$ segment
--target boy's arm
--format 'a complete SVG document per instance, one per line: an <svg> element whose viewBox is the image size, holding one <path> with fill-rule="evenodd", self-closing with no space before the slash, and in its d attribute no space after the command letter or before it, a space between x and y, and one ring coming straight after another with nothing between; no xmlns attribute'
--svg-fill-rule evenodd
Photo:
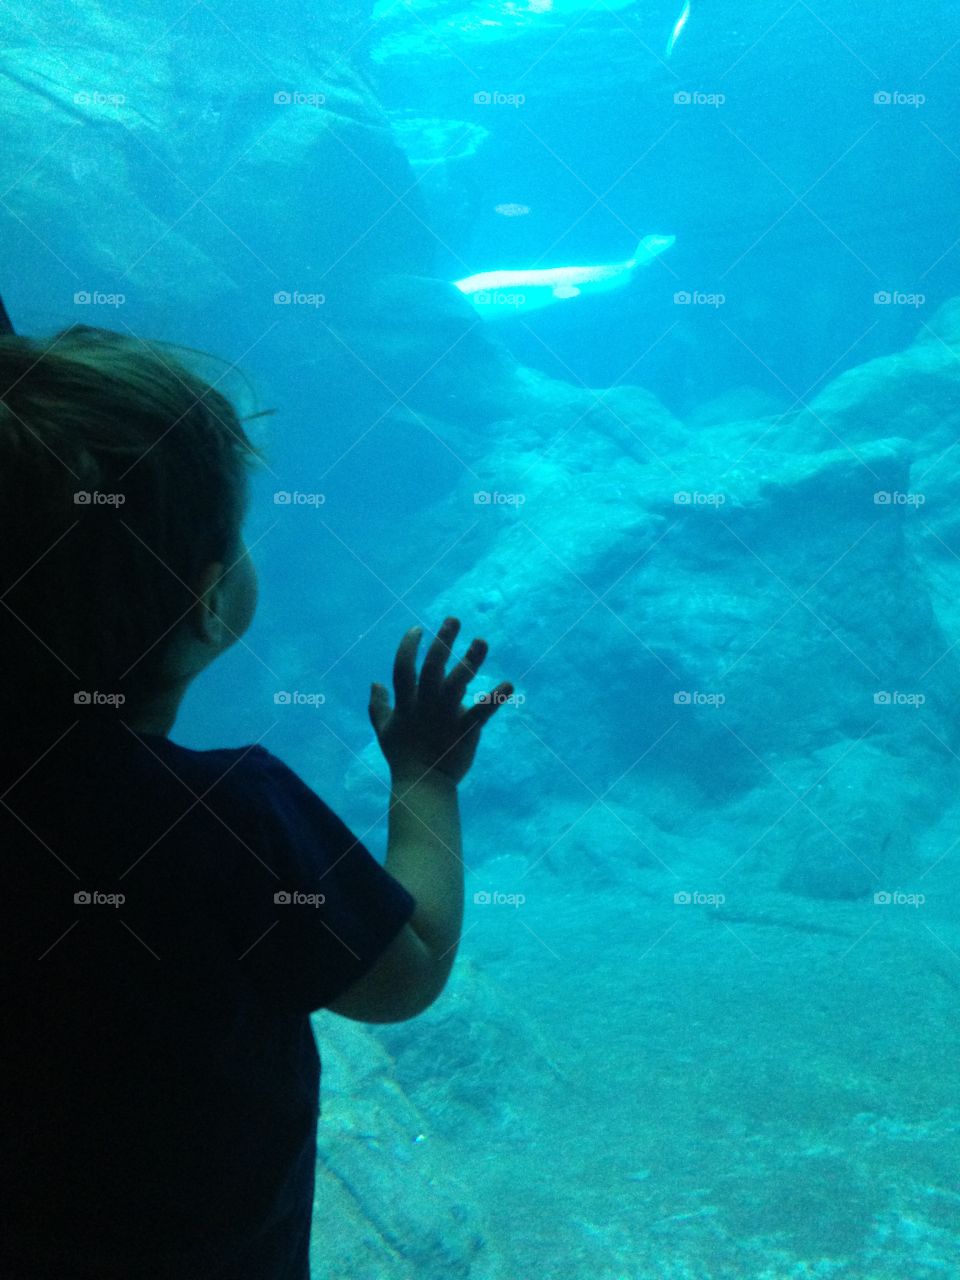
<svg viewBox="0 0 960 1280"><path fill-rule="evenodd" d="M370 970L327 1007L335 1013L369 1023L402 1021L424 1011L441 993L452 969L462 929L464 888L457 784L471 767L482 728L512 692L514 686L503 681L485 700L467 709L462 706L464 691L486 655L486 642L475 639L464 657L447 676L443 671L460 624L452 617L444 622L426 657L418 679L414 662L421 629L408 630L398 648L394 668L395 708L391 711L386 688L373 685L369 713L392 776L386 869L417 901L413 916Z"/></svg>
<svg viewBox="0 0 960 1280"><path fill-rule="evenodd" d="M459 944L463 912L463 870L456 782L442 774L430 772L421 776L393 775L385 869L417 900L414 914L370 970L327 1006L331 1012L358 1022L377 1023L403 1022L424 1012L441 994L449 978Z"/></svg>
<svg viewBox="0 0 960 1280"><path fill-rule="evenodd" d="M431 770L421 774L393 774L385 868L416 900L417 906L409 923L437 962L441 989L446 982L453 965L461 935L464 905L464 875L457 784L447 775Z"/></svg>

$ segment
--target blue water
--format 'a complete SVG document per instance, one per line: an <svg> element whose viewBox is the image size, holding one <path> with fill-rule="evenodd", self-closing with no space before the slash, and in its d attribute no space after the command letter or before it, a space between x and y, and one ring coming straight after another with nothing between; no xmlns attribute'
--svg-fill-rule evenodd
<svg viewBox="0 0 960 1280"><path fill-rule="evenodd" d="M264 6L213 1L178 15L150 2L100 12L64 3L25 23L0 15L9 81L2 292L19 329L44 333L79 319L188 345L240 366L222 385L249 411L278 410L250 424L271 464L257 479L246 536L262 580L259 614L249 633L190 691L173 736L191 747L263 742L308 780L379 855L385 845L385 774L364 712L370 680L386 680L399 634L454 613L492 645L482 687L510 677L521 696L496 716L463 792L468 890L466 932L451 987L425 1017L398 1027L364 1028L317 1016L326 1073L313 1264L316 1277L620 1280L950 1277L960 1272L960 1108L956 1098L960 973L955 844L960 550L955 504L960 349L958 217L960 17L955 6L696 0L667 60L678 0L596 5L560 0ZM472 272L624 262L646 234L675 235L676 244L619 289L489 323L449 286ZM78 305L79 290L125 300Z"/></svg>

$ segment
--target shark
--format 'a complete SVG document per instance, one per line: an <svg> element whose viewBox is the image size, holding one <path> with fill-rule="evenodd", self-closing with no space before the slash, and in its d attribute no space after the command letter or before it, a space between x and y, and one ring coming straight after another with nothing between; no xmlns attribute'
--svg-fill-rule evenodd
<svg viewBox="0 0 960 1280"><path fill-rule="evenodd" d="M453 282L454 286L467 298L483 318L498 319L537 310L562 300L618 289L628 284L638 268L645 266L675 243L675 235L649 235L640 240L632 257L624 261L588 266L567 266L542 269L495 270L478 273Z"/></svg>

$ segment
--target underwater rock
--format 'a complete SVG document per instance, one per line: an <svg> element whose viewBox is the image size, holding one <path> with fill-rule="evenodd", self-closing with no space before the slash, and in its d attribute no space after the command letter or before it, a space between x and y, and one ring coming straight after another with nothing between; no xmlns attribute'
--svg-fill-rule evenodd
<svg viewBox="0 0 960 1280"><path fill-rule="evenodd" d="M328 346L330 364L343 363L343 343L372 377L374 400L378 387L387 407L399 397L409 408L464 427L486 424L502 416L518 400L517 361L478 321L467 303L448 282L429 277L393 274L373 278L351 294L348 306L337 308L329 322L336 340ZM376 406L373 401L366 411L373 419ZM314 358L321 358L319 345Z"/></svg>
<svg viewBox="0 0 960 1280"><path fill-rule="evenodd" d="M694 774L711 795L753 784L764 752L814 750L837 721L865 732L878 715L874 697L891 673L935 665L948 646L916 585L912 560L905 547L903 509L875 506L873 491L904 489L908 476L906 455L883 444L860 450L859 461L845 451L787 459L756 449L731 483L713 489L724 462L690 451L682 457L664 452L670 471L625 459L606 437L569 432L552 449L514 453L509 464L501 445L480 477L507 498L514 489L523 502L482 511L479 535L493 542L486 550L470 545L471 567L434 602L436 616L481 599L488 583L496 581L504 600L489 616L491 630L525 637L537 658L540 643L575 672L605 672L589 722L578 719L564 748L605 759L614 742L657 745L651 767ZM950 703L960 690L958 672L948 658L928 674L927 703L946 730ZM530 704L563 732L565 686L541 677L530 691ZM719 507L675 498L699 492L723 496ZM879 613L872 583L883 582L883 609ZM646 439L658 453L655 429Z"/></svg>
<svg viewBox="0 0 960 1280"><path fill-rule="evenodd" d="M914 347L945 345L952 348L960 348L960 297L949 299L943 303L918 332Z"/></svg>
<svg viewBox="0 0 960 1280"><path fill-rule="evenodd" d="M957 395L957 355L945 342L924 341L893 355L880 357L843 372L810 402L810 415L801 415L810 440L831 448L840 443L852 447L881 436L898 436L917 442L918 452L938 454L956 438L960 417L960 399Z"/></svg>
<svg viewBox="0 0 960 1280"><path fill-rule="evenodd" d="M856 1255L867 1246L872 1223L885 1204L882 1192L863 1177L854 1160L834 1153L815 1150L798 1153L777 1170L776 1179L758 1175L742 1175L730 1186L730 1196L723 1215L723 1226L733 1238L774 1238L788 1246L795 1256L805 1258L846 1258Z"/></svg>
<svg viewBox="0 0 960 1280"><path fill-rule="evenodd" d="M75 293L97 291L122 292L129 301L154 297L164 305L182 301L170 294L170 282L220 294L231 285L228 274L184 230L154 206L142 180L151 153L165 152L163 97L169 93L168 75L159 61L142 56L120 65L116 52L98 42L96 17L76 11L76 44L62 46L63 32L52 28L44 41L34 27L40 15L29 14L37 45L24 48L11 36L0 56L0 109L7 124L0 170L7 209L37 236L39 267L21 261L21 255L5 256L3 290L27 295L27 316L38 278L44 296L31 305L61 314L73 311ZM92 319L86 307L83 322L113 324L114 313ZM120 47L146 47L134 36ZM70 217L63 217L64 198L69 199ZM10 244L15 224L12 220L5 237ZM0 31L13 15L5 9ZM118 21L114 32L120 36L123 23Z"/></svg>
<svg viewBox="0 0 960 1280"><path fill-rule="evenodd" d="M858 828L850 829L846 823L838 830L812 829L779 884L782 889L805 897L829 900L849 900L864 899L878 891L883 864L878 856L878 846L863 849L863 856L850 843L861 845L863 832Z"/></svg>
<svg viewBox="0 0 960 1280"><path fill-rule="evenodd" d="M594 803L611 780L632 769L644 788L657 787L700 830L704 806L724 806L756 789L762 800L754 827L738 832L738 850L749 849L794 801L770 776L836 745L870 741L870 767L841 770L843 790L825 825L800 808L805 820L774 833L763 861L782 890L816 899L863 899L901 873L915 840L938 816L955 770L960 672L952 640L960 630L958 559L960 544L931 562L943 581L935 598L916 548L930 517L958 522L946 500L920 520L916 505L902 501L927 440L912 439L911 402L931 427L956 410L950 354L917 346L841 375L820 397L824 423L845 420L858 445L823 430L804 440L809 423L793 417L779 428L776 417L715 424L693 433L640 388L588 391L521 369L515 414L494 424L486 455L446 505L469 529L457 549L463 569L431 602L428 617L458 613L472 632L502 637L483 684L521 672L522 705L503 708L487 731L491 754L522 741L521 784L481 771L471 786L485 815ZM911 813L908 831L880 800L870 808L878 793ZM478 509L476 489L489 496Z"/></svg>
<svg viewBox="0 0 960 1280"><path fill-rule="evenodd" d="M122 17L92 6L71 5L70 37L65 43L63 23L24 9L37 45L18 48L15 13L7 7L0 28L12 27L0 58L0 104L10 127L1 168L8 206L51 250L41 261L68 308L79 279L98 289L121 279L140 323L169 328L171 311L184 326L232 313L260 337L269 323L281 322L280 343L289 340L289 312L274 303L277 292L350 292L353 283L388 271L430 274L435 246L409 164L366 76L363 35L367 4L334 4L308 32L281 14L270 31L270 61L253 61L241 40L199 17L187 33L170 27L168 10L148 2ZM22 286L8 266L3 288L15 294ZM75 205L69 220L61 213L65 190ZM120 59L117 49L137 48L137 59ZM257 6L256 27L262 40L262 6Z"/></svg>
<svg viewBox="0 0 960 1280"><path fill-rule="evenodd" d="M891 859L902 859L906 825L888 805L898 794L888 792L888 804L879 807L876 801L875 779L868 773L853 773L853 782L845 783L852 773L849 769L843 772L845 787L838 795L833 778L828 779L832 794L829 799L818 793L809 796L810 812L804 810L799 821L801 831L794 843L787 835L790 823L781 828L780 844L793 845L790 862L780 880L779 888L803 897L830 900L865 899L884 891Z"/></svg>
<svg viewBox="0 0 960 1280"><path fill-rule="evenodd" d="M457 1179L452 1146L426 1108L419 1108L396 1082L394 1064L372 1029L321 1013L313 1019L324 1065L318 1140L317 1191L313 1219L314 1263L316 1275L382 1275L389 1259L390 1275L398 1280L447 1280L452 1274L494 1280L498 1273L495 1254L487 1242L495 1237L484 1220L471 1188ZM417 1039L428 1042L421 1030Z"/></svg>
<svg viewBox="0 0 960 1280"><path fill-rule="evenodd" d="M785 406L770 393L751 386L743 386L729 389L693 408L684 418L687 426L695 430L720 424L755 422L764 418L776 418L777 414L783 412Z"/></svg>

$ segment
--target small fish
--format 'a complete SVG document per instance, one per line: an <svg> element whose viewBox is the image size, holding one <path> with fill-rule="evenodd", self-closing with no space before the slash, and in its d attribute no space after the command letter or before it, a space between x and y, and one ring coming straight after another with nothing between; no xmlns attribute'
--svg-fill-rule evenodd
<svg viewBox="0 0 960 1280"><path fill-rule="evenodd" d="M531 212L531 208L525 204L515 203L501 203L494 207L494 212L502 216L510 218L524 216Z"/></svg>
<svg viewBox="0 0 960 1280"><path fill-rule="evenodd" d="M669 60L679 37L685 27L690 15L691 7L691 0L685 0L684 6L667 42L665 53L665 58Z"/></svg>

